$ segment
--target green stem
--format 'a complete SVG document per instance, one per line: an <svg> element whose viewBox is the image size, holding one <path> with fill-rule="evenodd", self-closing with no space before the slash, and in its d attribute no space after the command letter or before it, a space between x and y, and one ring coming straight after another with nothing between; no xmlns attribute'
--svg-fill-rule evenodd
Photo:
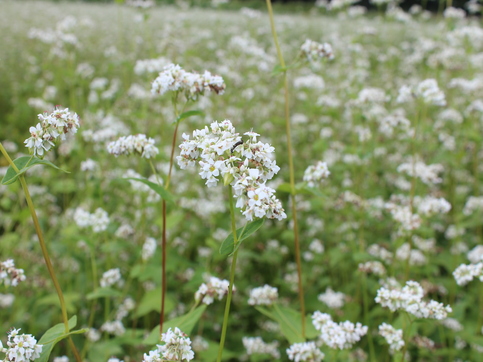
<svg viewBox="0 0 483 362"><path fill-rule="evenodd" d="M229 314L231 302L234 283L235 273L238 251L236 247L238 240L236 229L234 206L232 190L231 186L228 186L229 194L229 202L230 208L231 224L234 241L234 246L236 250L233 255L232 264L231 266L230 279L227 299L226 302L222 330L218 353L217 362L221 362L222 358L224 344L225 342L228 323Z"/></svg>
<svg viewBox="0 0 483 362"><path fill-rule="evenodd" d="M368 327L369 328L369 332L367 333L369 346L370 357L370 361L372 362L376 361L375 356L375 351L373 338L371 333L369 313L369 299L367 287L367 277L364 273L364 275L362 275L363 281L363 299L364 315L365 323Z"/></svg>
<svg viewBox="0 0 483 362"><path fill-rule="evenodd" d="M304 292L302 278L301 258L296 206L295 178L292 147L290 122L289 99L289 91L287 74L286 70L284 70L283 75L285 108L285 120L287 143L289 166L290 179L291 201L292 216L294 237L295 255L297 267L298 283L298 291L301 313L302 335L305 339L305 309ZM271 3L271 0L266 0L270 21L272 34L280 63L281 67L285 69L285 63L278 40L278 39L275 27L273 11Z"/></svg>
<svg viewBox="0 0 483 362"><path fill-rule="evenodd" d="M18 178L24 192L27 203L34 225L44 259L49 273L52 280L59 299L61 310L62 319L65 327L65 333L69 333L68 317L64 297L59 283L55 274L47 248L36 212L30 194L24 175L23 173ZM1 143L0 144L0 151L5 157L12 168L19 174L19 170ZM69 343L73 352L77 362L81 362L80 356L70 336L69 339Z"/></svg>

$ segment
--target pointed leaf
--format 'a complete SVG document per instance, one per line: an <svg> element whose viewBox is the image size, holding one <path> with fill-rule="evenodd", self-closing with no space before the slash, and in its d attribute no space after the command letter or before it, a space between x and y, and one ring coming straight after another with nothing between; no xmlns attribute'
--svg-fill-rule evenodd
<svg viewBox="0 0 483 362"><path fill-rule="evenodd" d="M165 333L169 328L173 328L177 327L183 332L188 335L190 335L193 329L205 310L207 306L204 304L200 306L184 315L175 318L163 324L163 333ZM159 329L159 325L157 325L143 342L145 344L149 345L153 345L160 342L160 338Z"/></svg>
<svg viewBox="0 0 483 362"><path fill-rule="evenodd" d="M184 119L194 116L203 116L205 115L204 112L203 112L199 110L193 110L182 113L181 116L180 114L174 123L178 122Z"/></svg>
<svg viewBox="0 0 483 362"><path fill-rule="evenodd" d="M19 176L26 172L27 170L36 165L46 165L61 171L68 173L68 171L63 170L54 164L49 161L40 159L32 156L22 156L13 161L16 166L19 170L18 174L10 165L8 168L6 173L1 182L4 185L8 185L13 183L17 180Z"/></svg>
<svg viewBox="0 0 483 362"><path fill-rule="evenodd" d="M258 311L277 322L279 324L282 334L286 337L290 344L299 343L305 341L302 334L302 328L300 313L290 308L281 306L274 304L271 310L259 307L255 307ZM310 335L314 334L312 329L309 329Z"/></svg>
<svg viewBox="0 0 483 362"><path fill-rule="evenodd" d="M159 195L164 200L171 203L173 202L173 198L171 194L162 186L146 179L138 178L125 178L128 180L133 180L141 182L147 185L148 186Z"/></svg>
<svg viewBox="0 0 483 362"><path fill-rule="evenodd" d="M141 317L153 311L160 312L161 308L161 288L156 288L145 293L138 305L136 311L134 314L135 318ZM165 298L165 313L169 313L175 306L173 301L169 298Z"/></svg>
<svg viewBox="0 0 483 362"><path fill-rule="evenodd" d="M230 233L221 244L219 251L221 255L230 255L234 253L240 246L243 240L247 239L251 235L261 227L265 221L265 219L261 218L247 224L243 227L237 229L238 242L235 248L234 243L233 233Z"/></svg>

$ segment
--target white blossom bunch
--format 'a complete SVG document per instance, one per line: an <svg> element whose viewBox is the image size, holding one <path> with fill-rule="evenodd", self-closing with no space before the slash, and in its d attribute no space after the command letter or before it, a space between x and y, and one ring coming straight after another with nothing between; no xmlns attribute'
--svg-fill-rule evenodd
<svg viewBox="0 0 483 362"><path fill-rule="evenodd" d="M102 326L100 328L101 331L117 336L123 336L126 331L124 326L121 320L116 320L114 321L108 321L104 322Z"/></svg>
<svg viewBox="0 0 483 362"><path fill-rule="evenodd" d="M364 326L360 323L355 324L349 321L337 323L332 321L332 317L328 314L317 311L312 315L312 322L314 326L320 333L319 339L329 347L335 349L346 349L350 348L362 338L368 331L368 327Z"/></svg>
<svg viewBox="0 0 483 362"><path fill-rule="evenodd" d="M483 245L477 245L471 250L467 253L467 257L470 262L474 264L483 261Z"/></svg>
<svg viewBox="0 0 483 362"><path fill-rule="evenodd" d="M334 309L338 309L342 308L345 303L345 294L341 292L336 292L330 288L326 288L326 292L318 295L318 300L326 304L329 308Z"/></svg>
<svg viewBox="0 0 483 362"><path fill-rule="evenodd" d="M13 305L13 304L15 300L15 296L12 294L11 293L5 294L0 293L0 308L7 308Z"/></svg>
<svg viewBox="0 0 483 362"><path fill-rule="evenodd" d="M95 212L92 214L79 207L74 211L74 217L73 215L74 220L79 227L82 228L92 227L92 230L96 233L106 230L109 224L110 220L107 212L101 208L97 208Z"/></svg>
<svg viewBox="0 0 483 362"><path fill-rule="evenodd" d="M414 200L417 207L419 213L425 216L431 216L435 214L444 214L448 213L451 209L451 205L446 199L442 198L438 198L430 196L427 196L423 198L418 197Z"/></svg>
<svg viewBox="0 0 483 362"><path fill-rule="evenodd" d="M23 269L19 269L15 268L15 263L13 259L7 259L6 261L0 262L0 283L3 283L8 286L17 286L18 284L26 279Z"/></svg>
<svg viewBox="0 0 483 362"><path fill-rule="evenodd" d="M303 181L305 181L309 187L314 187L319 184L331 174L329 170L326 162L318 161L315 165L311 165L304 171Z"/></svg>
<svg viewBox="0 0 483 362"><path fill-rule="evenodd" d="M146 261L152 257L156 251L157 243L155 239L151 237L148 237L143 245L142 250L142 261Z"/></svg>
<svg viewBox="0 0 483 362"><path fill-rule="evenodd" d="M474 264L462 264L455 269L453 273L455 280L458 285L463 286L469 283L475 278L479 278L483 283L483 263L481 262Z"/></svg>
<svg viewBox="0 0 483 362"><path fill-rule="evenodd" d="M124 299L124 300L118 308L116 312L116 320L121 320L126 317L129 313L131 311L135 308L136 305L134 300L130 297L128 297Z"/></svg>
<svg viewBox="0 0 483 362"><path fill-rule="evenodd" d="M249 305L270 305L274 303L278 298L278 289L267 284L262 287L255 288L250 291L250 296L248 302Z"/></svg>
<svg viewBox="0 0 483 362"><path fill-rule="evenodd" d="M413 99L420 99L425 103L440 106L446 106L446 101L444 93L441 91L435 79L427 79L412 87L404 85L399 89L399 93L396 102L399 103L405 103L410 101Z"/></svg>
<svg viewBox="0 0 483 362"><path fill-rule="evenodd" d="M139 75L147 73L160 72L170 63L167 59L163 57L158 57L160 58L153 59L137 60L134 69L135 74Z"/></svg>
<svg viewBox="0 0 483 362"><path fill-rule="evenodd" d="M378 290L375 301L384 307L388 307L392 312L400 309L412 314L418 318L436 319L441 320L446 318L448 313L452 312L450 305L444 306L443 304L433 300L427 302L422 300L424 294L423 289L420 284L414 281L408 281L405 286L401 289L396 288L390 289L383 287Z"/></svg>
<svg viewBox="0 0 483 362"><path fill-rule="evenodd" d="M316 345L314 342L305 342L301 343L297 343L293 344L286 350L288 357L291 361L300 362L319 362L323 360L325 356Z"/></svg>
<svg viewBox="0 0 483 362"><path fill-rule="evenodd" d="M405 173L409 176L414 177L412 176L418 177L421 181L427 185L437 184L442 182L442 179L437 175L445 170L442 164L435 164L427 165L423 162L419 161L414 161L400 164L397 169L398 172Z"/></svg>
<svg viewBox="0 0 483 362"><path fill-rule="evenodd" d="M190 99L196 98L199 94L203 95L205 91L210 92L214 92L220 95L224 93L226 86L222 77L217 75L213 75L208 71L206 71L202 74L187 72L178 65L174 64L170 64L164 67L163 71L159 73L158 77L153 81L151 91L154 94L162 95L168 91L181 92L185 93L186 97Z"/></svg>
<svg viewBox="0 0 483 362"><path fill-rule="evenodd" d="M391 354L398 351L405 345L403 338L403 330L397 330L392 326L386 323L382 323L379 327L379 334L384 337L389 345Z"/></svg>
<svg viewBox="0 0 483 362"><path fill-rule="evenodd" d="M358 270L364 273L370 274L368 273L370 273L374 274L378 276L382 276L386 274L386 270L382 263L378 261L369 261L364 263L360 263L358 266Z"/></svg>
<svg viewBox="0 0 483 362"><path fill-rule="evenodd" d="M483 210L483 197L475 196L470 196L465 204L465 205L463 209L463 214L468 216L472 214L476 211Z"/></svg>
<svg viewBox="0 0 483 362"><path fill-rule="evenodd" d="M69 112L69 108L61 109L56 108L52 113L48 114L46 113L37 115L40 121L35 127L30 127L31 137L24 141L26 147L29 148L29 152L35 156L43 157L45 151L49 151L55 144L57 140L65 140L67 134L74 134L77 132L79 125L79 118L77 114Z"/></svg>
<svg viewBox="0 0 483 362"><path fill-rule="evenodd" d="M109 143L107 147L108 152L116 156L123 155L129 155L137 153L142 157L149 159L156 156L159 152L159 149L155 145L155 141L153 138L149 138L143 134L139 134L135 135L130 135L125 137L121 137L117 140Z"/></svg>
<svg viewBox="0 0 483 362"><path fill-rule="evenodd" d="M218 278L214 277L210 277L208 284L203 282L195 294L195 301L203 303L207 305L212 304L215 299L221 300L228 292L229 284L229 280L222 280ZM233 285L233 291L235 291L235 287Z"/></svg>
<svg viewBox="0 0 483 362"><path fill-rule="evenodd" d="M33 361L38 358L39 358L42 351L43 345L37 344L37 340L30 334L23 334L19 335L18 333L21 329L13 329L8 333L8 337L7 344L8 348L4 348L0 341L0 352L5 353L5 357L4 362L22 362Z"/></svg>
<svg viewBox="0 0 483 362"><path fill-rule="evenodd" d="M466 12L462 9L460 9L453 7L450 6L445 9L443 13L443 16L448 19L464 19L466 16Z"/></svg>
<svg viewBox="0 0 483 362"><path fill-rule="evenodd" d="M261 337L243 337L242 340L244 346L249 356L255 354L267 354L271 355L274 359L280 359L280 353L278 350L279 342L275 341L271 343L265 343Z"/></svg>
<svg viewBox="0 0 483 362"><path fill-rule="evenodd" d="M193 139L191 140L189 135L183 134L184 141L180 146L181 152L177 159L179 167L183 169L189 166L193 166L197 162L200 167L200 175L202 179L206 179L206 186L215 187L221 178L225 184L230 184L233 188L234 196L237 200L236 207L241 209L243 215L250 221L255 217L260 218L264 217L281 220L287 217L280 202L275 195L275 190L266 185L266 181L271 179L280 169L273 158L274 147L266 143L257 142L258 133L252 132L244 133L249 138L244 142L228 119L222 122L213 122L210 126L200 130L193 131Z"/></svg>
<svg viewBox="0 0 483 362"><path fill-rule="evenodd" d="M157 345L157 350L151 351L147 354L144 354L143 361L144 362L179 361L189 361L194 359L194 353L191 348L191 341L189 337L178 328L176 327L173 331L170 327L167 332L162 334L161 339L165 344L161 345Z"/></svg>
<svg viewBox="0 0 483 362"><path fill-rule="evenodd" d="M115 268L107 271L103 273L103 275L100 281L100 286L104 288L106 287L110 287L114 285L116 285L120 287L123 285L123 280L119 268Z"/></svg>
<svg viewBox="0 0 483 362"><path fill-rule="evenodd" d="M327 43L319 43L308 39L301 45L301 50L302 54L306 57L308 61L312 62L316 61L320 59L326 58L330 60L334 59L333 49L331 45Z"/></svg>

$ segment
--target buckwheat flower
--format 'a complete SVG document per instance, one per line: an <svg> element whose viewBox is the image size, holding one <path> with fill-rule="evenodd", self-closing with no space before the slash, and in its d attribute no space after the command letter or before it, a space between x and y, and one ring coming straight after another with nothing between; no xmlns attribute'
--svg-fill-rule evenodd
<svg viewBox="0 0 483 362"><path fill-rule="evenodd" d="M199 335L198 335L194 337L192 343L192 347L193 351L198 352L200 352L208 349L209 348L209 344L204 338Z"/></svg>
<svg viewBox="0 0 483 362"><path fill-rule="evenodd" d="M436 79L426 79L415 86L411 87L404 85L399 90L399 94L396 100L399 103L404 103L409 101L412 99L420 99L425 103L440 106L445 106L446 102L444 93L439 89Z"/></svg>
<svg viewBox="0 0 483 362"><path fill-rule="evenodd" d="M123 325L122 321L118 320L114 320L116 321L106 321L100 328L101 331L117 336L122 336L126 331L124 326Z"/></svg>
<svg viewBox="0 0 483 362"><path fill-rule="evenodd" d="M157 243L155 239L151 237L148 237L143 245L142 252L142 261L146 261L151 258L154 254L156 250Z"/></svg>
<svg viewBox="0 0 483 362"><path fill-rule="evenodd" d="M312 322L314 326L320 333L319 337L322 342L331 348L336 349L346 349L350 348L362 338L367 333L368 327L364 326L360 323L355 324L349 321L338 323L332 322L332 317L328 314L317 311L312 316Z"/></svg>
<svg viewBox="0 0 483 362"><path fill-rule="evenodd" d="M123 280L119 268L114 268L116 269L111 269L103 273L103 275L100 281L100 286L104 288L105 287L110 287L114 285L116 285L120 287L123 285Z"/></svg>
<svg viewBox="0 0 483 362"><path fill-rule="evenodd" d="M474 213L474 212L483 210L483 197L479 196L470 196L467 201L463 209L463 214L468 216Z"/></svg>
<svg viewBox="0 0 483 362"><path fill-rule="evenodd" d="M50 150L58 140L65 140L67 134L71 135L76 133L79 126L79 118L77 114L69 112L68 108L64 109L60 109L56 108L52 113L48 114L46 113L37 115L40 121L35 127L30 127L31 137L25 140L25 146L29 148L29 152L35 156L43 157L45 152Z"/></svg>
<svg viewBox="0 0 483 362"><path fill-rule="evenodd" d="M250 292L250 297L248 301L248 305L270 305L274 303L278 298L278 289L266 284L262 287L252 289Z"/></svg>
<svg viewBox="0 0 483 362"><path fill-rule="evenodd" d="M463 329L463 327L459 321L453 318L448 318L441 320L440 324L441 323L444 326L456 332L462 331Z"/></svg>
<svg viewBox="0 0 483 362"><path fill-rule="evenodd" d="M0 308L7 308L13 305L13 304L15 300L15 296L12 294L1 294L0 292Z"/></svg>
<svg viewBox="0 0 483 362"><path fill-rule="evenodd" d="M309 187L315 187L319 184L331 174L329 170L326 162L319 161L314 165L312 165L307 168L304 173L303 180L307 183Z"/></svg>
<svg viewBox="0 0 483 362"><path fill-rule="evenodd" d="M23 334L19 335L18 333L21 329L13 329L8 333L7 346L9 348L5 348L4 349L0 341L0 348L2 352L6 354L4 361L18 362L22 362L33 361L38 358L39 358L42 351L43 345L37 344L37 340L30 334Z"/></svg>
<svg viewBox="0 0 483 362"><path fill-rule="evenodd" d="M300 362L319 362L323 360L325 356L316 345L314 342L305 342L301 343L296 343L291 345L286 351L288 357L291 361Z"/></svg>
<svg viewBox="0 0 483 362"><path fill-rule="evenodd" d="M334 309L338 309L342 308L345 303L345 297L346 297L344 293L338 292L333 291L331 288L327 288L325 292L326 293L319 294L318 296L318 300L326 304L329 308Z"/></svg>
<svg viewBox="0 0 483 362"><path fill-rule="evenodd" d="M326 58L330 60L334 59L334 56L331 45L327 43L318 43L309 39L308 39L301 45L301 51L304 56L311 62L321 59Z"/></svg>
<svg viewBox="0 0 483 362"><path fill-rule="evenodd" d="M364 263L360 263L358 266L358 270L367 274L371 273L376 275L378 276L382 276L386 274L386 270L382 263L378 261L371 261Z"/></svg>
<svg viewBox="0 0 483 362"><path fill-rule="evenodd" d="M228 293L229 281L227 280L222 280L218 278L214 277L210 277L208 283L202 283L198 290L195 294L195 301L203 303L207 305L212 304L215 299L221 300ZM233 291L235 291L235 287L233 287Z"/></svg>
<svg viewBox="0 0 483 362"><path fill-rule="evenodd" d="M143 134L139 134L135 135L131 135L124 137L120 137L117 141L111 142L107 145L108 152L116 156L122 155L126 155L137 154L144 158L149 159L155 157L159 153L159 149L155 146L155 142L153 138L148 138Z"/></svg>
<svg viewBox="0 0 483 362"><path fill-rule="evenodd" d="M455 269L453 273L455 280L458 285L463 286L467 284L472 281L475 277L479 277L482 282L483 280L483 263L482 262L475 264L462 264Z"/></svg>
<svg viewBox="0 0 483 362"><path fill-rule="evenodd" d="M445 170L442 164L437 164L427 165L420 161L409 162L400 164L397 169L398 172L405 173L409 176L413 177L414 176L419 178L424 183L428 185L437 184L442 182L442 179L437 175Z"/></svg>
<svg viewBox="0 0 483 362"><path fill-rule="evenodd" d="M160 58L153 59L137 60L134 69L135 74L139 75L147 73L159 72L170 63L167 59L163 57L158 57Z"/></svg>
<svg viewBox="0 0 483 362"><path fill-rule="evenodd" d="M483 245L477 245L471 250L467 253L467 257L470 262L474 264L478 263L482 261L483 261Z"/></svg>
<svg viewBox="0 0 483 362"><path fill-rule="evenodd" d="M53 362L69 362L69 358L68 357L64 355L65 356L55 357L54 356Z"/></svg>
<svg viewBox="0 0 483 362"><path fill-rule="evenodd" d="M89 328L85 334L87 339L91 342L96 342L101 339L101 334L97 329L93 328Z"/></svg>
<svg viewBox="0 0 483 362"><path fill-rule="evenodd" d="M95 212L92 214L79 207L75 210L73 218L77 225L81 228L86 228L91 227L94 232L98 233L106 230L109 224L110 220L107 212L101 208L97 208Z"/></svg>
<svg viewBox="0 0 483 362"><path fill-rule="evenodd" d="M379 334L384 337L389 345L391 354L402 349L404 347L405 343L403 339L403 330L397 330L390 325L386 323L382 323L379 327Z"/></svg>
<svg viewBox="0 0 483 362"><path fill-rule="evenodd" d="M446 199L442 198L436 198L431 196L427 196L423 198L418 198L415 203L417 204L417 208L419 213L426 216L431 216L435 214L444 214L448 213L451 209L451 205Z"/></svg>
<svg viewBox="0 0 483 362"><path fill-rule="evenodd" d="M280 359L280 353L278 350L279 342L275 341L271 343L265 343L261 337L243 337L242 342L246 350L248 355L250 356L254 354L267 354L271 355L274 359Z"/></svg>
<svg viewBox="0 0 483 362"><path fill-rule="evenodd" d="M98 167L98 163L95 161L91 159L87 159L87 160L81 162L80 169L80 170L85 172L88 171L96 171Z"/></svg>
<svg viewBox="0 0 483 362"><path fill-rule="evenodd" d="M121 320L126 317L129 313L130 311L134 309L136 305L134 300L130 297L126 297L118 309L116 313L116 320Z"/></svg>
<svg viewBox="0 0 483 362"><path fill-rule="evenodd" d="M168 360L169 361L189 361L194 359L194 353L191 348L191 341L189 337L178 328L176 327L173 331L170 327L167 332L162 334L161 341L165 343L164 345L157 345L157 353L153 353L149 355L144 355L143 361L147 362L154 361L152 362Z"/></svg>
<svg viewBox="0 0 483 362"><path fill-rule="evenodd" d="M26 280L26 276L24 274L24 270L15 268L15 263L13 259L8 259L5 261L0 263L0 284L2 283L8 286L17 286L21 282Z"/></svg>

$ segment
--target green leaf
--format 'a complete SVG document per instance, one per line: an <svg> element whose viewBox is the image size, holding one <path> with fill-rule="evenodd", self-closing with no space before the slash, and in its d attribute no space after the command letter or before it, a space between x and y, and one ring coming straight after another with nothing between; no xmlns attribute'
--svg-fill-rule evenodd
<svg viewBox="0 0 483 362"><path fill-rule="evenodd" d="M328 198L318 189L313 188L306 186L302 189L318 197L323 198Z"/></svg>
<svg viewBox="0 0 483 362"><path fill-rule="evenodd" d="M272 76L274 76L282 73L287 71L288 69L287 67L283 67L280 65L276 65L273 69L271 73Z"/></svg>
<svg viewBox="0 0 483 362"><path fill-rule="evenodd" d="M256 231L262 226L266 219L262 218L247 224L243 227L237 229L238 242L235 248L234 243L233 233L230 233L221 244L219 251L221 255L230 255L234 253L238 249L242 242Z"/></svg>
<svg viewBox="0 0 483 362"><path fill-rule="evenodd" d="M163 333L165 333L169 328L173 328L177 327L183 332L188 335L190 335L193 329L205 310L207 305L204 304L200 306L184 315L175 318L163 324ZM159 325L157 325L146 338L142 343L149 345L153 345L160 342L160 338L159 329Z"/></svg>
<svg viewBox="0 0 483 362"><path fill-rule="evenodd" d="M145 293L140 302L134 315L136 317L141 317L153 311L160 312L161 308L161 288L156 288ZM165 298L165 313L169 313L174 307L174 303L170 298Z"/></svg>
<svg viewBox="0 0 483 362"><path fill-rule="evenodd" d="M118 297L122 295L123 294L119 291L115 290L111 288L105 287L107 288L99 288L93 292L87 294L86 299L91 300L101 298L114 297Z"/></svg>
<svg viewBox="0 0 483 362"><path fill-rule="evenodd" d="M152 182L146 179L138 178L125 178L128 180L133 180L141 182L147 185L148 186L159 195L164 200L171 203L173 202L173 198L171 194L162 186L158 184Z"/></svg>
<svg viewBox="0 0 483 362"><path fill-rule="evenodd" d="M61 340L73 334L78 334L85 333L87 329L78 330L67 333L65 333L65 325L62 323L60 323L46 331L37 344L43 345L42 351L39 358L35 361L42 362L47 362L54 346ZM77 323L77 318L78 317L74 316L68 321L69 331L75 327Z"/></svg>
<svg viewBox="0 0 483 362"><path fill-rule="evenodd" d="M27 170L36 165L46 165L61 171L68 173L68 171L63 170L58 167L49 161L40 159L32 156L22 156L13 161L19 171L18 174L10 165L8 168L6 173L1 182L1 184L6 185L12 184L17 180L20 175L24 174Z"/></svg>
<svg viewBox="0 0 483 362"><path fill-rule="evenodd" d="M194 116L198 115L200 116L204 116L205 114L205 113L199 110L192 110L183 113L180 115L178 117L174 123L179 122L184 119Z"/></svg>
<svg viewBox="0 0 483 362"><path fill-rule="evenodd" d="M66 308L68 313L74 313L76 310L74 303L80 300L80 293L74 292L69 293L64 293L64 297ZM43 305L49 305L60 306L60 305L57 293L53 293L36 300L36 305L40 306Z"/></svg>
<svg viewBox="0 0 483 362"><path fill-rule="evenodd" d="M114 339L110 341L106 341L98 342L90 346L89 345L88 360L91 362L104 362L108 360L112 356L119 355L123 353L121 346Z"/></svg>
<svg viewBox="0 0 483 362"><path fill-rule="evenodd" d="M291 344L304 342L306 340L303 338L302 329L301 318L300 313L292 309L287 307L283 307L273 303L273 307L269 310L259 307L255 307L258 311L277 322L279 325L282 333ZM311 327L308 331L310 336L314 335L314 332ZM307 320L306 322L306 328L308 325Z"/></svg>

